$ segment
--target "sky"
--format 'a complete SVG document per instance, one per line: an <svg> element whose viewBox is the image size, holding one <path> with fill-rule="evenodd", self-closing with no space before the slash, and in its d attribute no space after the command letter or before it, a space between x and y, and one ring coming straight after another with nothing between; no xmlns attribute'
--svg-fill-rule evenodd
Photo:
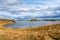
<svg viewBox="0 0 60 40"><path fill-rule="evenodd" d="M28 20L32 18L41 19L60 19L60 0L0 0L0 18L10 19L17 20Z"/></svg>

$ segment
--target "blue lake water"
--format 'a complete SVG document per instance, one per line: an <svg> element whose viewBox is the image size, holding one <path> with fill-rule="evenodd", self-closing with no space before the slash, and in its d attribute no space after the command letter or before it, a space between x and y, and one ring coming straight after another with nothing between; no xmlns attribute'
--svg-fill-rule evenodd
<svg viewBox="0 0 60 40"><path fill-rule="evenodd" d="M26 21L17 21L15 22L17 23L8 25L5 27L12 28L27 28L32 27L43 26L52 24L56 24L60 23L60 21L53 21L55 22L51 21L38 21L34 22Z"/></svg>

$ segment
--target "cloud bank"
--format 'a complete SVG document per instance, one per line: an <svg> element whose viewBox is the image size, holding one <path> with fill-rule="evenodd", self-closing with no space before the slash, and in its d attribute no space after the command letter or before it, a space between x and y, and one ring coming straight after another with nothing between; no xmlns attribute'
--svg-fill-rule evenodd
<svg viewBox="0 0 60 40"><path fill-rule="evenodd" d="M0 0L0 18L5 18L17 20L24 19L37 18L37 17L40 18L44 18L42 19L47 18L48 15L48 17L54 19L52 18L60 19L60 15L59 17L60 13L60 0ZM57 18L57 16L58 16L58 17Z"/></svg>

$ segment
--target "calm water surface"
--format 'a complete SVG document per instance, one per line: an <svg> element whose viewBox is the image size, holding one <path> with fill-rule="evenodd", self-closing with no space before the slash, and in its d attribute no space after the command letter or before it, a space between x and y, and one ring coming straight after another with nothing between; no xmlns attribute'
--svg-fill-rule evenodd
<svg viewBox="0 0 60 40"><path fill-rule="evenodd" d="M5 27L12 28L27 28L32 27L43 26L51 24L56 24L60 23L60 21L53 21L55 22L51 21L38 21L34 22L26 21L16 21L16 23L14 24L8 25Z"/></svg>

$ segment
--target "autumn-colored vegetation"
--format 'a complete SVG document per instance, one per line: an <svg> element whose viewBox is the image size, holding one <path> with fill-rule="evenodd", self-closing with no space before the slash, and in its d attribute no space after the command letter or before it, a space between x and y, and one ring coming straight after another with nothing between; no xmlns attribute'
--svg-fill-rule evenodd
<svg viewBox="0 0 60 40"><path fill-rule="evenodd" d="M11 20L9 21L4 20L6 21L2 20L4 21L0 20L0 40L60 40L60 24L54 24L46 26L41 26L34 28L16 28L18 29L14 28L16 29L12 28L8 28L4 27L4 25L11 24L15 23Z"/></svg>

